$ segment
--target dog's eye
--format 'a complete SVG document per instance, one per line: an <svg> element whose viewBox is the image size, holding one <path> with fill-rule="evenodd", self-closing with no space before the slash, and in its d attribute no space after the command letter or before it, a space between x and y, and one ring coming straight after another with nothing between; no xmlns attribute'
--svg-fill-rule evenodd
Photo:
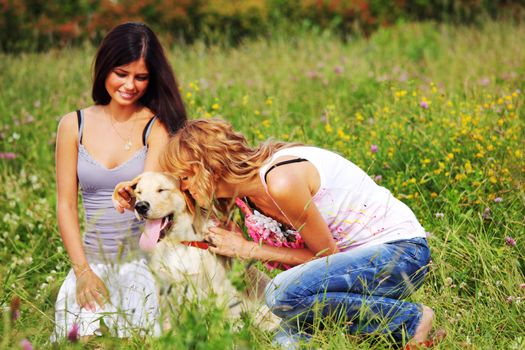
<svg viewBox="0 0 525 350"><path fill-rule="evenodd" d="M140 195L141 193L141 191L135 191L135 194Z"/></svg>
<svg viewBox="0 0 525 350"><path fill-rule="evenodd" d="M166 189L161 189L163 188L159 189L158 188L157 192L160 193L164 191L166 191Z"/></svg>

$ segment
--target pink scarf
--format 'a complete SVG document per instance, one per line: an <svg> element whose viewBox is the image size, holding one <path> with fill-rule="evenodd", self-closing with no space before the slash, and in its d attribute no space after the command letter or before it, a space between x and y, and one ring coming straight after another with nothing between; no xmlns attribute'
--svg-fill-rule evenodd
<svg viewBox="0 0 525 350"><path fill-rule="evenodd" d="M299 232L294 230L289 230L283 231L282 225L275 220L260 213L256 210L252 211L250 207L245 202L239 198L236 198L235 202L244 215L244 220L249 234L253 241L260 244L265 244L276 247L299 248L304 248L304 242ZM271 270L281 266L287 269L291 268L293 266L276 262L267 262L266 266Z"/></svg>

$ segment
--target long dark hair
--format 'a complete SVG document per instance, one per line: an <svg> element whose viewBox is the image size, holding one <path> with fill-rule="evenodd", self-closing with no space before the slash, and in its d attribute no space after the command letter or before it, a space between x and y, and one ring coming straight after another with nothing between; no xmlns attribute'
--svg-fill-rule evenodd
<svg viewBox="0 0 525 350"><path fill-rule="evenodd" d="M106 105L112 100L105 87L105 81L107 77L115 67L122 66L143 58L149 73L149 83L146 91L139 101L143 105L153 111L172 135L187 121L186 111L177 85L175 76L158 39L152 30L146 24L129 22L119 25L112 29L106 36L98 49L94 63L94 78L92 90L92 97L96 105Z"/></svg>

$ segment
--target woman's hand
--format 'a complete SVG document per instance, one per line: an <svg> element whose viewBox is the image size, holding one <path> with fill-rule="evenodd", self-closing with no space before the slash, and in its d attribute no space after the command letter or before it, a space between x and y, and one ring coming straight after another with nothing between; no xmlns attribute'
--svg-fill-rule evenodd
<svg viewBox="0 0 525 350"><path fill-rule="evenodd" d="M119 213L123 213L126 210L133 210L135 203L135 198L133 189L128 185L122 185L121 187L116 189L113 198L113 203L115 208Z"/></svg>
<svg viewBox="0 0 525 350"><path fill-rule="evenodd" d="M210 243L209 250L214 253L220 255L239 258L248 258L250 251L250 243L254 243L248 241L243 237L241 232L231 231L216 227L210 227L205 239Z"/></svg>
<svg viewBox="0 0 525 350"><path fill-rule="evenodd" d="M102 309L106 301L109 300L109 293L103 281L89 268L86 269L77 276L76 287L76 298L79 306L93 312L96 310L96 304L98 304Z"/></svg>

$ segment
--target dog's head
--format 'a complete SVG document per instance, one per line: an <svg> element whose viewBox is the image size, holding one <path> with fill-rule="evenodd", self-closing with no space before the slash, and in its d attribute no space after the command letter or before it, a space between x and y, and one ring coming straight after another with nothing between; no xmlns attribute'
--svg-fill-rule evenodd
<svg viewBox="0 0 525 350"><path fill-rule="evenodd" d="M154 249L158 241L168 235L174 223L183 221L188 223L191 229L194 207L188 196L183 193L180 189L180 184L177 178L168 173L152 172L145 172L129 182L118 184L115 190L114 196L116 196L116 191L123 186L130 186L133 190L136 201L134 210L137 218L146 220L145 229L140 239L140 247L145 250L150 251Z"/></svg>

